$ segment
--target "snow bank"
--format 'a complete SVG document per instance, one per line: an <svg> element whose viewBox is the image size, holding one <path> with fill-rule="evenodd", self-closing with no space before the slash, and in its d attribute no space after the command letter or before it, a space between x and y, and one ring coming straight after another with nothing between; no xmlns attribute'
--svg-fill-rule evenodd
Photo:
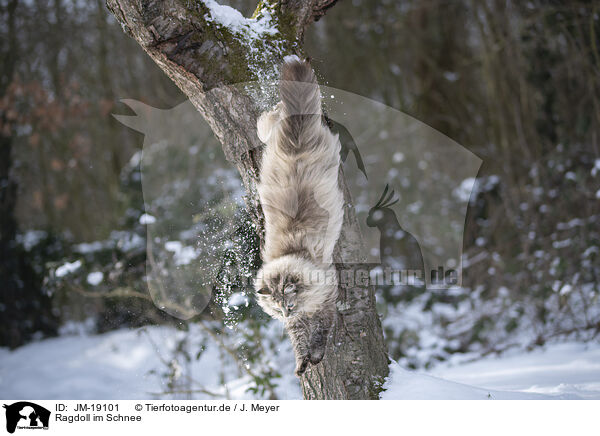
<svg viewBox="0 0 600 436"><path fill-rule="evenodd" d="M70 335L32 343L12 351L0 347L0 392L3 398L18 399L133 399L174 398L168 395L153 395L167 390L164 379L158 376L165 371L164 361L169 361L182 333L171 327L147 327L144 331L123 329L99 335L86 334L84 329L69 329ZM470 363L461 362L458 357L426 374L405 370L395 362L390 365L391 372L385 384L381 399L482 399L600 399L600 344L573 343L553 344L532 352L516 351L500 357L490 357ZM209 391L229 396L233 399L250 399L255 396L247 390L251 381L235 367L224 368L216 346L208 346L199 361L193 361L186 370ZM287 340L281 346L265 352L272 353L269 358L281 374L276 391L280 399L301 399L299 383L293 374L293 356ZM226 371L230 376L226 389L219 382L221 371ZM281 327L274 322L266 335L281 335ZM207 395L195 394L195 399L211 399ZM199 329L191 337L202 338L203 332Z"/></svg>
<svg viewBox="0 0 600 436"><path fill-rule="evenodd" d="M551 397L533 393L508 392L484 389L446 380L429 375L403 369L394 361L390 366L390 374L384 387L386 391L381 394L381 399L392 400L464 400L507 399L551 399Z"/></svg>
<svg viewBox="0 0 600 436"><path fill-rule="evenodd" d="M569 342L553 344L528 352L517 350L510 351L500 356L491 356L470 363L450 362L438 366L431 371L432 375L472 385L480 386L491 389L498 389L551 395L555 398L567 398L600 399L600 343L587 343Z"/></svg>
<svg viewBox="0 0 600 436"><path fill-rule="evenodd" d="M174 350L183 333L171 327L150 327L132 330L123 329L99 335L88 335L85 328L78 329L71 325L69 329L62 329L72 335L34 342L12 351L0 347L0 397L10 399L131 399L184 398L180 396L159 394L169 389L161 375L166 371L164 361L170 361ZM247 375L240 374L235 366L223 368L217 347L209 345L200 360L193 360L186 369L186 374L201 383L208 391L217 393L226 397L226 390L231 399L252 399L257 397L246 390L252 385ZM273 364L285 374L290 374L277 380L276 394L282 399L301 399L300 388L293 374L293 357L289 348L275 350L278 355L273 357ZM226 388L219 383L223 369L231 376ZM211 395L194 394L194 399L212 399ZM199 330L193 336L201 339L203 333L196 325L190 328Z"/></svg>

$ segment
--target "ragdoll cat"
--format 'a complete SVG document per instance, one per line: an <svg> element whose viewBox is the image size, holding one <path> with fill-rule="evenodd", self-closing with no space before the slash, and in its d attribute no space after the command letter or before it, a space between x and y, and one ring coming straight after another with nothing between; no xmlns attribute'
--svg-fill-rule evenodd
<svg viewBox="0 0 600 436"><path fill-rule="evenodd" d="M310 64L295 57L288 57L282 67L280 87L281 102L272 111L263 113L258 121L258 137L267 145L263 154L258 192L265 217L265 242L262 252L263 266L256 277L255 286L259 303L266 313L284 322L296 355L296 375L301 377L309 363L318 364L324 356L328 334L334 322L337 293L337 282L332 260L333 250L339 236L343 219L343 195L337 183L340 159L340 142L323 123L320 90Z"/></svg>

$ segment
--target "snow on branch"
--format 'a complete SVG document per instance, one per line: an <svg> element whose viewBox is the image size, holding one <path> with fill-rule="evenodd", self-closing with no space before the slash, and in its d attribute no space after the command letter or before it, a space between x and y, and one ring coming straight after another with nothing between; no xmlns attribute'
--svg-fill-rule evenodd
<svg viewBox="0 0 600 436"><path fill-rule="evenodd" d="M208 90L218 86L248 81L269 79L274 65L279 65L285 55L301 54L304 29L310 22L318 19L336 0L261 0L252 17L246 18L236 9L219 3L215 0L107 0L107 5L126 33L135 38L147 52L186 93Z"/></svg>
<svg viewBox="0 0 600 436"><path fill-rule="evenodd" d="M270 7L261 8L261 12L258 16L250 18L246 18L236 9L226 5L222 5L213 0L204 0L204 3L210 12L205 18L210 22L214 22L229 29L232 33L245 34L252 38L259 38L265 35L275 35L279 31L273 19Z"/></svg>
<svg viewBox="0 0 600 436"><path fill-rule="evenodd" d="M262 101L252 101L251 97L232 89L229 85L252 82L268 82L278 78L278 68L285 56L294 54L302 56L302 40L305 27L323 14L324 10L334 4L334 0L261 0L252 16L248 19L235 9L221 4L216 0L106 0L107 6L127 34L134 38L153 60L189 98L192 103L206 119L223 146L226 155L231 162L260 145L255 133L255 120L262 107ZM246 162L242 162L244 175L257 166L253 158ZM208 90L219 89L208 96Z"/></svg>

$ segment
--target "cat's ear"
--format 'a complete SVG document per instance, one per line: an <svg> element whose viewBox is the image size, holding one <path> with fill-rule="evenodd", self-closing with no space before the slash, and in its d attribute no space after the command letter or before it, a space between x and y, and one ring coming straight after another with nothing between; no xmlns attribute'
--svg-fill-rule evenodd
<svg viewBox="0 0 600 436"><path fill-rule="evenodd" d="M266 287L263 287L257 291L258 294L263 295L270 295L271 293L270 289Z"/></svg>

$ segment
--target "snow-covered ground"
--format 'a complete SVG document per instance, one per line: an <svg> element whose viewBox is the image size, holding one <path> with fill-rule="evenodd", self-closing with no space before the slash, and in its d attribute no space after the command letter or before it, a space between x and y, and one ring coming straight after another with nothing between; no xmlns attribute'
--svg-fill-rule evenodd
<svg viewBox="0 0 600 436"><path fill-rule="evenodd" d="M447 363L438 366L428 373L417 373L404 370L397 363L391 366L392 372L387 384L388 389L381 397L385 399L600 399L600 344L594 343L586 344L571 342L553 344L530 352L518 351L508 352L499 357L490 357L467 363Z"/></svg>
<svg viewBox="0 0 600 436"><path fill-rule="evenodd" d="M530 352L510 351L499 357L489 357L466 364L454 364L450 363L436 367L431 373L436 376L466 384L497 390L542 394L556 398L600 399L600 343L585 343L569 342L548 345L542 349L537 349Z"/></svg>
<svg viewBox="0 0 600 436"><path fill-rule="evenodd" d="M122 329L103 334L95 335L86 333L87 327L73 324L62 336L31 343L12 351L0 347L0 399L153 399L164 398L187 399L185 394L172 395L163 393L171 390L165 374L172 370L181 373L179 380L182 384L174 390L203 389L218 396L194 392L193 398L200 399L228 398L235 399L251 399L257 397L247 390L251 385L249 377L234 365L224 366L218 348L209 344L199 360L192 359L187 365L181 357L175 368L168 366L173 360L173 352L185 333L169 327L161 326L146 327L141 329ZM276 392L279 399L301 399L300 388L294 376L277 378L278 388ZM272 359L273 365L285 374L293 374L293 358L290 347L282 347ZM228 372L230 379L225 387L218 383L224 372ZM201 338L203 334L197 327L191 325L192 337ZM194 380L186 385L186 380Z"/></svg>
<svg viewBox="0 0 600 436"><path fill-rule="evenodd" d="M144 331L123 329L100 335L72 334L32 343L12 351L0 348L0 397L7 399L133 399L166 397L159 394L167 389L164 378L160 376L180 333L168 327L148 327ZM600 399L600 344L583 344L572 342L549 345L533 352L512 352L500 357L490 357L470 363L450 362L437 367L429 373L407 371L395 363L391 365L391 375L386 384L382 399ZM252 398L253 394L246 391L249 385L248 377L241 374L227 384L227 390L218 383L221 366L217 350L209 348L199 361L194 361L185 368L185 374L200 382L207 391L237 399ZM301 398L299 386L293 375L292 357L290 349L282 349L276 365L284 375L278 382L277 394L279 398L290 399ZM197 393L194 398L212 398Z"/></svg>

